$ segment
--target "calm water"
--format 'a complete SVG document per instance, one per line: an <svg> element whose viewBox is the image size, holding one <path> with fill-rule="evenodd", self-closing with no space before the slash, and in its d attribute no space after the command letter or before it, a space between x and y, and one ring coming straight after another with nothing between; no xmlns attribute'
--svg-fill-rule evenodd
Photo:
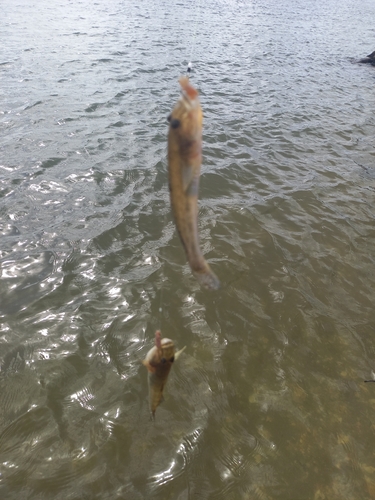
<svg viewBox="0 0 375 500"><path fill-rule="evenodd" d="M375 372L375 159L374 68L352 62L375 50L374 0L247 0L214 0L170 3L165 0L76 2L3 0L0 7L0 224L1 230L0 263L0 499L320 500L365 500L375 498L375 384L363 384ZM190 272L171 217L166 166L166 118L179 95L177 80L191 58L195 67L192 80L199 89L205 117L199 224L203 252L223 284L219 293L201 290ZM155 425L149 419L146 369L140 363L152 345L156 328L186 350L171 371L164 402L157 410Z"/></svg>

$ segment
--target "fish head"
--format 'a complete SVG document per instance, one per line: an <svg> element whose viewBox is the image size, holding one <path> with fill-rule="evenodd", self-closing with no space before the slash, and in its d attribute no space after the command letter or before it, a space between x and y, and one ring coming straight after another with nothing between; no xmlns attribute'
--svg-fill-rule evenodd
<svg viewBox="0 0 375 500"><path fill-rule="evenodd" d="M164 339L161 339L160 358L160 363L163 364L171 364L174 362L175 352L175 347L173 341L167 338L162 338Z"/></svg>
<svg viewBox="0 0 375 500"><path fill-rule="evenodd" d="M174 344L172 340L167 338L161 338L161 334L158 330L155 335L155 345L147 354L145 360L142 361L143 365L147 368L150 373L163 372L168 372L172 365L175 359L175 348Z"/></svg>
<svg viewBox="0 0 375 500"><path fill-rule="evenodd" d="M170 123L170 130L178 136L185 138L189 138L194 139L201 135L202 129L203 115L199 99L198 91L191 85L187 77L181 77L179 81L182 89L182 94L180 98L177 102L168 119Z"/></svg>

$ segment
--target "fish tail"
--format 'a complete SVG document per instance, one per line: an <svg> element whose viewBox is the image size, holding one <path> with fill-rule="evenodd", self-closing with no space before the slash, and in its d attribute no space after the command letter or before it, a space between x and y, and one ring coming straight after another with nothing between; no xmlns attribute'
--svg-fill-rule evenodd
<svg viewBox="0 0 375 500"><path fill-rule="evenodd" d="M220 286L220 282L218 278L215 274L211 269L206 261L204 267L198 270L193 270L193 273L200 285L207 289L212 290L217 290Z"/></svg>

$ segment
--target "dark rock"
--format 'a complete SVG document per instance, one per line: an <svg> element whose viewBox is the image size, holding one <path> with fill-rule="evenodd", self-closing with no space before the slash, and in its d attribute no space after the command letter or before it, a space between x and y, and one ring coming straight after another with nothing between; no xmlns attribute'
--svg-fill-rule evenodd
<svg viewBox="0 0 375 500"><path fill-rule="evenodd" d="M362 63L367 63L371 64L375 66L375 51L373 51L373 52L364 58L361 59L357 62Z"/></svg>

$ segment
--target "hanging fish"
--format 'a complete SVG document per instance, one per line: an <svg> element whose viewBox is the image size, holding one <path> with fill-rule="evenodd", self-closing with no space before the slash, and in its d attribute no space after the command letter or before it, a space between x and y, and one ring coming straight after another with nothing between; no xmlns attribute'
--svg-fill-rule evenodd
<svg viewBox="0 0 375 500"><path fill-rule="evenodd" d="M160 403L163 399L163 391L171 368L174 361L177 359L187 346L175 353L175 347L173 341L167 338L161 338L161 332L156 330L155 337L155 345L147 354L143 363L146 367L148 371L149 401L152 418L155 418L155 412Z"/></svg>
<svg viewBox="0 0 375 500"><path fill-rule="evenodd" d="M176 104L168 119L170 123L168 138L169 187L172 210L179 235L185 250L188 261L193 273L201 285L209 289L218 289L221 284L204 258L199 245L198 226L198 194L200 170L202 158L202 121L203 117L197 90L191 85L187 77L181 77L179 81L182 89L182 95Z"/></svg>

